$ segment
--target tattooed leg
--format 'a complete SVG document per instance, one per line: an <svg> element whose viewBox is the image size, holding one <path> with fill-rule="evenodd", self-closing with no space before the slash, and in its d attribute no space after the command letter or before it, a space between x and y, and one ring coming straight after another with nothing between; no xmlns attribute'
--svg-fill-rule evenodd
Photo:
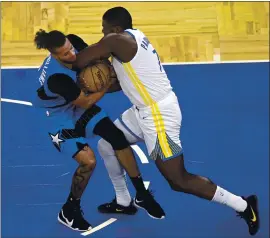
<svg viewBox="0 0 270 238"><path fill-rule="evenodd" d="M72 181L71 191L73 195L76 199L81 198L82 195L86 187L94 169L95 168L86 164L81 164L77 169L74 174Z"/></svg>
<svg viewBox="0 0 270 238"><path fill-rule="evenodd" d="M93 151L87 146L85 146L75 157L76 161L80 164L79 165L73 176L71 188L71 193L75 199L80 199L84 191L93 172L95 167L96 163L95 157Z"/></svg>
<svg viewBox="0 0 270 238"><path fill-rule="evenodd" d="M72 181L71 190L68 198L58 215L58 221L61 223L74 230L85 231L91 229L91 225L83 216L83 212L81 208L81 197L83 193L94 170L96 162L95 157L93 151L89 147L82 144L77 144L79 148L79 152L73 157L78 163L79 165L74 174Z"/></svg>

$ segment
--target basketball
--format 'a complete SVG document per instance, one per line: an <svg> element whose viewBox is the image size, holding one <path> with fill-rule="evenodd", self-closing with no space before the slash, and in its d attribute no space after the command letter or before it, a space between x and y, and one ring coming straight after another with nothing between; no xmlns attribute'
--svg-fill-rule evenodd
<svg viewBox="0 0 270 238"><path fill-rule="evenodd" d="M105 62L100 62L90 66L88 66L82 70L81 71L78 76L79 83L82 89L83 90L89 92L96 92L100 91L109 83L110 77L110 70L109 65Z"/></svg>

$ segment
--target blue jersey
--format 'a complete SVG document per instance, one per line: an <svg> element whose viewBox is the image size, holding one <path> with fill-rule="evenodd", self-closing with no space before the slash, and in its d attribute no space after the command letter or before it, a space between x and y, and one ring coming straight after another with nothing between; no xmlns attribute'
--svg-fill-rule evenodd
<svg viewBox="0 0 270 238"><path fill-rule="evenodd" d="M53 57L50 54L44 61L42 65L38 70L39 74L37 79L39 86L34 104L34 106L46 109L48 111L52 114L64 112L68 110L72 110L74 106L70 103L66 101L64 97L51 91L48 86L48 79L53 75L59 74L63 74L68 76L76 83L77 79L76 78L76 72L68 68L63 65Z"/></svg>

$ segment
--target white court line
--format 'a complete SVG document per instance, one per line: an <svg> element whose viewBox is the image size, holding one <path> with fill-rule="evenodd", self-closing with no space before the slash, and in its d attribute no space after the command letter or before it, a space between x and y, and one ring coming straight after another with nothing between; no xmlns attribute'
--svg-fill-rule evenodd
<svg viewBox="0 0 270 238"><path fill-rule="evenodd" d="M71 173L69 172L67 172L63 174L55 178L59 178L67 175Z"/></svg>
<svg viewBox="0 0 270 238"><path fill-rule="evenodd" d="M2 66L1 69L37 69L41 66Z"/></svg>
<svg viewBox="0 0 270 238"><path fill-rule="evenodd" d="M148 189L150 184L150 181L145 181L143 182L146 189Z"/></svg>
<svg viewBox="0 0 270 238"><path fill-rule="evenodd" d="M83 236L86 236L91 234L109 225L117 220L118 219L112 218L110 218L110 219L103 223L97 226L90 230L80 234Z"/></svg>
<svg viewBox="0 0 270 238"><path fill-rule="evenodd" d="M34 105L30 102L17 100L2 98L1 97L1 101L6 102L20 104L31 106L32 106Z"/></svg>
<svg viewBox="0 0 270 238"><path fill-rule="evenodd" d="M169 63L171 62L166 63L162 63L162 65L197 65L214 64L231 64L248 63L262 63L269 62L269 60L242 60L237 61L213 61L197 62L175 62Z"/></svg>
<svg viewBox="0 0 270 238"><path fill-rule="evenodd" d="M213 64L223 64L240 63L262 63L269 62L269 60L239 60L237 61L214 61L196 62L165 62L161 64L164 65L196 65ZM4 66L0 68L3 69L37 69L41 66Z"/></svg>
<svg viewBox="0 0 270 238"><path fill-rule="evenodd" d="M131 145L132 149L136 152L140 159L143 164L148 163L150 162L148 160L144 153L138 145Z"/></svg>

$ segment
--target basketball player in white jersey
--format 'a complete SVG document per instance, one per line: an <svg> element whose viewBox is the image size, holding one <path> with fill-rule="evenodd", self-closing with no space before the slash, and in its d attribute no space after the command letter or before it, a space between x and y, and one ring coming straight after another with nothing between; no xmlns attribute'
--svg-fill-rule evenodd
<svg viewBox="0 0 270 238"><path fill-rule="evenodd" d="M237 196L218 186L208 179L197 175L191 174L185 169L183 151L179 137L182 117L177 98L171 87L170 82L160 62L158 54L145 35L139 30L133 29L131 15L127 10L121 7L115 7L107 11L103 16L103 29L104 37L97 43L88 47L79 53L74 67L82 68L95 60L105 58L112 56L112 64L115 70L121 88L133 105L130 109L126 110L119 119L115 121L116 126L122 130L128 140L132 144L140 140L144 140L150 157L154 160L157 167L161 173L168 182L172 190L191 194L201 198L229 206L235 210L246 221L251 235L256 234L259 228L259 219L257 198L254 194L246 198ZM124 172L116 158L113 150L109 143L102 139L98 143L99 151L104 161L116 192L116 198L113 202L101 205L98 209L102 212L114 213L124 213L125 207L129 205L131 198L126 186ZM137 207L145 208L145 201L136 195L134 203ZM148 211L148 214L155 218L161 218L158 216ZM116 84L114 90L118 90Z"/></svg>

